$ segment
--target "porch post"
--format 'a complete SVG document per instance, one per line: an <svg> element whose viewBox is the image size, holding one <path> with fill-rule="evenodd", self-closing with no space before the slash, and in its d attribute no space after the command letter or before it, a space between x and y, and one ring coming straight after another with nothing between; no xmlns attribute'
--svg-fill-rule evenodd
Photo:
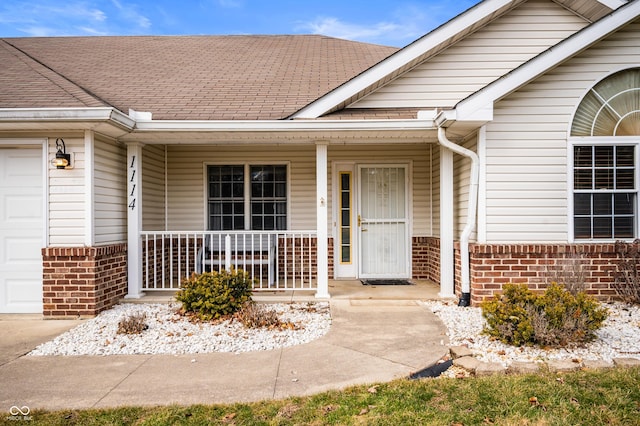
<svg viewBox="0 0 640 426"><path fill-rule="evenodd" d="M328 172L328 162L327 158L328 142L316 142L316 161L317 223L316 227L317 231L317 291L315 297L325 299L330 297L328 290L328 210L327 206L328 202L327 176Z"/></svg>
<svg viewBox="0 0 640 426"><path fill-rule="evenodd" d="M95 165L95 159L94 155L95 147L94 133L90 130L85 130L84 135L85 157L85 208L84 215L85 219L84 240L85 247L93 247L95 244L95 211L94 207L95 181L94 175Z"/></svg>
<svg viewBox="0 0 640 426"><path fill-rule="evenodd" d="M455 297L454 284L454 207L453 192L453 152L445 147L440 146L440 291L439 296L442 298L451 298Z"/></svg>
<svg viewBox="0 0 640 426"><path fill-rule="evenodd" d="M124 298L139 298L143 296L142 287L142 247L140 233L142 230L141 187L142 181L141 170L142 150L142 144L138 143L131 143L127 145L127 188L128 236L128 258L127 262L128 268L128 293Z"/></svg>

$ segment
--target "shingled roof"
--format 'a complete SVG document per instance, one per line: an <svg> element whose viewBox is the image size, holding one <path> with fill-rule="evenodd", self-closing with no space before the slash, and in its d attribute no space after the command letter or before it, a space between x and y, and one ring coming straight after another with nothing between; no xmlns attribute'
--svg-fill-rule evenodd
<svg viewBox="0 0 640 426"><path fill-rule="evenodd" d="M395 52L396 48L356 42L316 35L286 36L164 36L108 37L10 38L0 40L0 108L77 107L112 106L126 113L130 108L153 113L153 118L160 120L252 120L283 119Z"/></svg>

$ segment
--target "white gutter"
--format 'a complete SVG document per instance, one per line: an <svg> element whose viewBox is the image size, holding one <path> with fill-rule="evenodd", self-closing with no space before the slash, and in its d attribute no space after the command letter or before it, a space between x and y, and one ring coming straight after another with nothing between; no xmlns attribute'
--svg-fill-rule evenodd
<svg viewBox="0 0 640 426"><path fill-rule="evenodd" d="M470 300L470 273L469 250L469 239L475 227L478 196L479 172L479 159L476 153L452 142L446 138L446 129L438 124L438 141L440 145L471 160L471 172L469 188L469 196L467 214L467 220L460 237L461 279L461 287L462 295L460 299L459 306L469 306Z"/></svg>
<svg viewBox="0 0 640 426"><path fill-rule="evenodd" d="M130 129L134 127L135 121L123 113L116 109L111 107L89 107L85 108L0 108L0 121L65 121L69 122L78 121L110 121L123 127Z"/></svg>

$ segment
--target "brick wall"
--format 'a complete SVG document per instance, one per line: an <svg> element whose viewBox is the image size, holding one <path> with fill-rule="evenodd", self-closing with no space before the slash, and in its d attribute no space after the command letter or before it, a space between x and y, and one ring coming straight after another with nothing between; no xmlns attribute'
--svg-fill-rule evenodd
<svg viewBox="0 0 640 426"><path fill-rule="evenodd" d="M43 316L50 318L63 318L92 317L104 310L110 308L126 295L127 289L127 244L114 244L114 245L94 247L50 247L42 249L43 263Z"/></svg>
<svg viewBox="0 0 640 426"><path fill-rule="evenodd" d="M415 279L424 279L436 282L440 282L440 267L439 258L440 242L439 238L431 237L412 237L412 277Z"/></svg>
<svg viewBox="0 0 640 426"><path fill-rule="evenodd" d="M495 293L499 293L505 283L525 283L533 290L544 289L555 275L565 268L570 268L573 262L580 263L585 274L586 292L604 301L613 298L616 294L612 286L617 256L614 243L609 244L470 244L471 284L472 304L477 305L483 300L492 297Z"/></svg>
<svg viewBox="0 0 640 426"><path fill-rule="evenodd" d="M294 237L279 237L278 248L278 270L280 279L284 280L285 278L300 282L304 285L311 285L317 277L317 238L313 237L298 236Z"/></svg>

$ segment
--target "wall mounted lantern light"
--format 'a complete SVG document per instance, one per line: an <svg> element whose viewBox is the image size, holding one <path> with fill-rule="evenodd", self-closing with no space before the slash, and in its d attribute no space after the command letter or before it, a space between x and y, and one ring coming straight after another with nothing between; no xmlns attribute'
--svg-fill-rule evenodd
<svg viewBox="0 0 640 426"><path fill-rule="evenodd" d="M58 169L64 169L71 166L71 154L66 153L66 147L63 138L57 138L55 143L57 150L55 158L51 163Z"/></svg>

